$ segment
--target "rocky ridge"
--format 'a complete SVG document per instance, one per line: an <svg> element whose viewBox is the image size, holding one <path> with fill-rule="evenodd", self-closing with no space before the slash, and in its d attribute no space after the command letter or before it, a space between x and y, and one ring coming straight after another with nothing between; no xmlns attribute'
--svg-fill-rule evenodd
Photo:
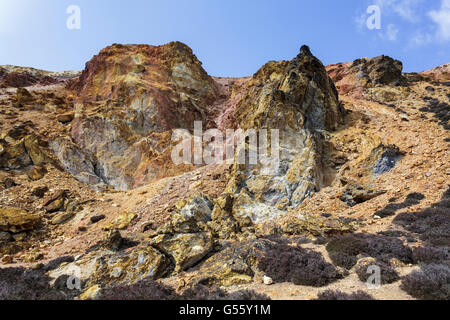
<svg viewBox="0 0 450 320"><path fill-rule="evenodd" d="M371 293L376 299L449 298L444 282L422 283L420 272L434 270L438 279L447 279L449 220L448 216L449 98L447 65L419 74L402 74L402 63L389 57L366 58L326 67L304 45L297 57L289 61L269 62L251 77L239 79L210 77L190 48L178 41L162 46L134 45L112 45L91 59L82 73L50 73L28 68L0 67L0 193L0 298L16 295L8 273L35 272L49 281L38 285L44 297L87 299L105 297L146 281L167 286L186 298L194 288L217 294L217 286L229 292L252 290L275 299L314 299L323 290L366 291L364 268L374 263L382 267L383 287ZM237 160L241 152L248 153L248 144L238 150L230 163L221 165L176 165L169 159L175 143L171 140L173 129L183 129L192 133L195 121L201 122L204 129L280 130L280 169L269 174L264 164L242 164ZM65 282L75 269L81 281L81 290L68 291ZM416 287L427 287L424 293Z"/></svg>

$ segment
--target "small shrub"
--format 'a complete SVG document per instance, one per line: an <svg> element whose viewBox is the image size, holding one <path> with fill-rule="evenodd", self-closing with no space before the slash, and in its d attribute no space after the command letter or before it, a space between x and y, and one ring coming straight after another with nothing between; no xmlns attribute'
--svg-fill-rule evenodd
<svg viewBox="0 0 450 320"><path fill-rule="evenodd" d="M100 293L97 298L97 300L111 300L115 301L124 300L128 301L131 300L177 300L179 297L171 287L163 285L153 280L148 279L140 281L133 285L129 286L116 286L108 288L102 289Z"/></svg>
<svg viewBox="0 0 450 320"><path fill-rule="evenodd" d="M335 300L333 301L342 300L375 300L372 296L363 291L358 291L354 293L348 294L340 291L326 290L328 291L321 292L318 296L317 300L330 300L328 301Z"/></svg>
<svg viewBox="0 0 450 320"><path fill-rule="evenodd" d="M273 246L260 260L258 266L263 271L276 282L291 282L297 285L302 285L318 287L326 285L340 278L340 275L333 265L325 261L320 253L302 248L298 246L292 246L287 244L279 243Z"/></svg>
<svg viewBox="0 0 450 320"><path fill-rule="evenodd" d="M252 290L239 290L241 291L234 292L229 295L228 299L231 300L240 300L247 301L251 300L253 301L257 301L272 300L267 296L263 294L260 294Z"/></svg>
<svg viewBox="0 0 450 320"><path fill-rule="evenodd" d="M67 299L66 295L55 289L50 286L51 278L46 275L42 270L37 270L21 268L9 268L1 269L0 267L0 300L63 300Z"/></svg>
<svg viewBox="0 0 450 320"><path fill-rule="evenodd" d="M438 263L446 260L450 260L450 257L448 249L442 248L420 247L418 247L413 249L412 257L414 262L417 263L434 263L432 262Z"/></svg>
<svg viewBox="0 0 450 320"><path fill-rule="evenodd" d="M257 301L266 300L270 300L270 298L263 294L259 294L254 291L250 290L243 290L229 293L221 289L216 286L208 286L201 284L197 284L185 290L180 297L181 300L240 300L252 300Z"/></svg>
<svg viewBox="0 0 450 320"><path fill-rule="evenodd" d="M419 234L421 239L431 245L438 246L450 246L450 234L448 231L450 228L450 217L449 210L440 206L429 208L419 212L409 212L400 214L395 218L394 223L402 226L409 231Z"/></svg>
<svg viewBox="0 0 450 320"><path fill-rule="evenodd" d="M403 245L402 241L398 239L390 237L385 237L380 235L360 234L353 234L349 235L346 235L336 238L329 242L326 248L333 263L350 270L357 262L359 255L370 257L387 261L391 258L397 258L402 261L407 263L411 262L411 249Z"/></svg>
<svg viewBox="0 0 450 320"><path fill-rule="evenodd" d="M245 290L229 293L215 286L209 286L201 284L197 284L190 287L181 294L176 293L174 289L150 279L147 279L130 286L118 286L102 289L96 300L111 300L115 301L122 300L130 301L128 300L270 300L270 298L265 295L257 293L253 291Z"/></svg>
<svg viewBox="0 0 450 320"><path fill-rule="evenodd" d="M351 269L357 262L357 257L364 249L364 241L360 238L349 235L350 236L343 236L338 239L334 239L330 241L326 247L327 250L331 259L335 265L346 268L347 269Z"/></svg>
<svg viewBox="0 0 450 320"><path fill-rule="evenodd" d="M428 265L421 265L421 271L414 271L402 279L401 289L405 291L412 296L419 299L432 300L450 300L450 268L448 265L430 264Z"/></svg>
<svg viewBox="0 0 450 320"><path fill-rule="evenodd" d="M70 263L74 261L75 260L73 256L61 256L49 262L44 268L45 271L51 271L56 269L63 263Z"/></svg>
<svg viewBox="0 0 450 320"><path fill-rule="evenodd" d="M367 282L372 275L371 273L368 273L369 267L374 265L379 267L381 272L381 285L388 284L401 280L397 271L391 266L389 264L379 260L371 259L361 259L356 266L355 270L359 278L363 282Z"/></svg>

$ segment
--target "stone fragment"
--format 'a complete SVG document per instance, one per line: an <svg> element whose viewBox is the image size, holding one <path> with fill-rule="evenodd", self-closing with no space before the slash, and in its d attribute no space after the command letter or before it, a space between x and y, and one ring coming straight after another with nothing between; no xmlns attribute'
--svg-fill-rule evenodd
<svg viewBox="0 0 450 320"><path fill-rule="evenodd" d="M106 230L110 230L114 229L121 230L126 229L130 224L136 217L136 214L128 212L123 212L125 213L120 214L113 222L105 227Z"/></svg>
<svg viewBox="0 0 450 320"><path fill-rule="evenodd" d="M40 166L46 163L48 159L46 155L43 151L39 144L39 141L37 137L33 135L29 135L24 138L24 146L34 165L39 166Z"/></svg>
<svg viewBox="0 0 450 320"><path fill-rule="evenodd" d="M90 218L90 220L92 223L96 223L106 218L106 216L104 215L97 215L99 216L94 216Z"/></svg>
<svg viewBox="0 0 450 320"><path fill-rule="evenodd" d="M43 205L45 210L50 213L58 211L63 208L65 200L66 195L66 191L64 190L59 190L44 199L44 201Z"/></svg>
<svg viewBox="0 0 450 320"><path fill-rule="evenodd" d="M49 190L47 186L41 186L33 188L31 192L32 194L33 195L39 198L43 198L45 195Z"/></svg>
<svg viewBox="0 0 450 320"><path fill-rule="evenodd" d="M33 181L37 181L41 179L46 175L48 171L47 170L44 166L34 166L27 174L28 178Z"/></svg>
<svg viewBox="0 0 450 320"><path fill-rule="evenodd" d="M63 124L66 124L71 122L74 118L74 114L72 113L64 113L66 114L61 114L57 116L57 121Z"/></svg>
<svg viewBox="0 0 450 320"><path fill-rule="evenodd" d="M268 277L269 276L264 276L263 279L263 283L266 285L272 285L274 283L272 278Z"/></svg>
<svg viewBox="0 0 450 320"><path fill-rule="evenodd" d="M62 212L54 217L51 221L52 224L57 225L63 224L67 222L75 216L76 215L72 212Z"/></svg>

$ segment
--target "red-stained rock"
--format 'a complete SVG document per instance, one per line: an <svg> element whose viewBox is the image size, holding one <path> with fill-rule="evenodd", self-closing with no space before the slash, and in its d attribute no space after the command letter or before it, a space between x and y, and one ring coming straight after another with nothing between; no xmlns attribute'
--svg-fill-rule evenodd
<svg viewBox="0 0 450 320"><path fill-rule="evenodd" d="M96 174L103 181L119 189L129 189L159 178L166 177L181 172L170 161L170 150L171 130L181 128L192 130L194 126L194 121L206 121L208 108L219 96L218 89L213 79L209 77L190 48L180 42L173 42L163 46L135 45L115 45L105 48L87 64L77 83L71 86L79 98L75 103L77 111L72 127L72 139L81 149L94 157L96 166ZM68 164L60 158L63 163L75 176L79 176L74 164Z"/></svg>
<svg viewBox="0 0 450 320"><path fill-rule="evenodd" d="M327 70L336 87L340 94L345 95L351 95L360 98L367 88L375 87L377 85L394 85L399 84L404 81L402 73L403 66L401 62L384 55L373 58L366 58L358 59L352 62L335 64L327 66Z"/></svg>
<svg viewBox="0 0 450 320"><path fill-rule="evenodd" d="M419 74L423 76L434 81L450 81L450 63L448 63L434 68L430 70L421 73Z"/></svg>
<svg viewBox="0 0 450 320"><path fill-rule="evenodd" d="M6 66L4 67L0 67L0 84L5 87L10 87L21 88L30 86L35 85L48 85L56 83L60 81L56 78L49 75L51 73L31 68L26 68L10 66Z"/></svg>

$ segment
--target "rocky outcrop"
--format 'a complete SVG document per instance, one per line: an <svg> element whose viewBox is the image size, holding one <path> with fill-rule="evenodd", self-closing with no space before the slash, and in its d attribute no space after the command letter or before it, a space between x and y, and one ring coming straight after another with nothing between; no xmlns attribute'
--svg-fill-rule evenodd
<svg viewBox="0 0 450 320"><path fill-rule="evenodd" d="M335 84L340 94L347 95L352 95L356 97L361 97L364 92L369 88L385 85L398 85L405 81L402 74L403 66L402 62L383 55L375 58L366 58L358 59L352 62L336 64L327 66L327 70L331 78Z"/></svg>
<svg viewBox="0 0 450 320"><path fill-rule="evenodd" d="M43 298L33 281L16 282L26 274L39 277L46 286L69 299L112 296L155 297L146 294L156 283L170 287L171 296L207 298L208 286L220 285L223 292L235 291L238 285L265 293L276 299L309 299L317 297L318 287L351 289L368 280L367 268L377 264L381 269L383 286L373 294L377 298L412 298L401 290L399 278L422 264L446 261L448 254L448 148L448 83L445 65L420 74L401 74L401 63L387 57L368 59L328 67L328 71L305 45L298 56L290 61L269 62L250 78L210 78L188 47L178 42L159 47L140 45L114 45L103 50L88 63L81 77L64 81L76 74L47 74L61 82L46 86L18 79L19 89L0 87L0 269L13 271L20 265L17 276L9 277L2 287L15 288L11 298L23 299L26 292ZM175 165L170 157L178 142L171 141L174 129L185 129L191 133L197 119L205 129L216 129L225 135L227 129L242 130L245 139L238 141L227 140L236 149L226 156L224 164ZM8 73L27 72L38 78L46 74L24 68L0 68L0 80ZM81 290L67 290L68 278L80 280ZM279 150L270 148L279 135ZM258 151L256 163L251 162L252 151ZM225 293L215 291L214 296L226 297ZM253 131L260 140L254 144ZM21 89L19 81L30 86Z"/></svg>
<svg viewBox="0 0 450 320"><path fill-rule="evenodd" d="M338 101L338 94L322 63L312 55L308 47L303 46L299 55L292 61L270 62L261 68L244 86L245 93L235 109L235 117L240 128L244 130L255 129L279 130L280 150L278 163L275 155L266 155L267 159L262 159L260 150L259 164L241 163L240 152L249 152L247 145L237 150L231 179L226 191L227 195L218 201L213 213L214 220L227 220L225 228L236 228L226 217L232 216L242 226L265 221L282 216L289 208L293 209L324 186L323 150L324 132L336 129L343 120L344 112ZM225 230L218 226L214 228L221 234Z"/></svg>
<svg viewBox="0 0 450 320"><path fill-rule="evenodd" d="M450 63L448 63L434 68L430 70L420 73L420 75L424 77L433 81L439 81L446 82L450 81Z"/></svg>
<svg viewBox="0 0 450 320"><path fill-rule="evenodd" d="M103 181L119 189L128 189L170 174L167 170L161 170L161 163L169 166L171 130L180 128L190 130L194 129L194 120L202 121L206 119L207 106L213 103L218 95L218 90L214 81L206 73L190 48L178 41L162 46L155 47L146 45L114 45L103 50L88 63L79 80L73 87L79 99L76 104L77 110L72 128L72 138L82 150L94 156L96 160L96 172ZM153 161L159 157L158 163Z"/></svg>
<svg viewBox="0 0 450 320"><path fill-rule="evenodd" d="M5 66L0 66L0 87L11 87L20 88L27 87L35 85L39 85L44 86L49 85L56 84L64 80L74 78L80 74L76 71L54 72L45 71L33 68L8 65L3 65Z"/></svg>
<svg viewBox="0 0 450 320"><path fill-rule="evenodd" d="M30 68L24 68L8 66L3 66L5 67L0 67L0 85L4 87L13 87L20 88L38 84L42 85L46 85L53 84L58 82L58 80L46 74L42 71Z"/></svg>

